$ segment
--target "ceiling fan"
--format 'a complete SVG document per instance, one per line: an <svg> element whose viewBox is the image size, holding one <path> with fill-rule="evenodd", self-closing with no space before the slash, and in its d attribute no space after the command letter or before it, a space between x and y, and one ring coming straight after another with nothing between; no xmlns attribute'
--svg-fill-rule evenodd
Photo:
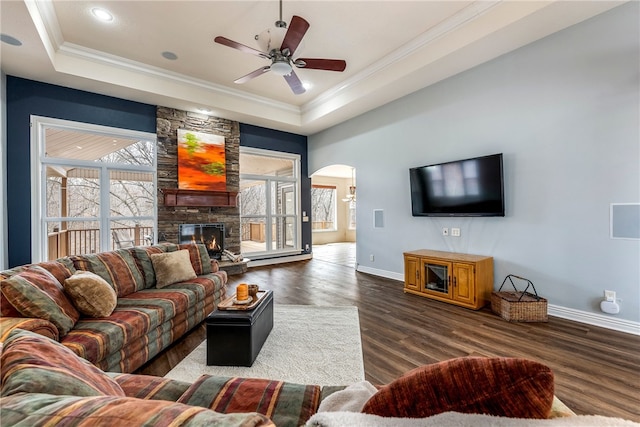
<svg viewBox="0 0 640 427"><path fill-rule="evenodd" d="M343 72L347 64L344 60L313 58L300 58L294 59L293 57L310 25L305 19L294 15L288 28L286 22L282 21L282 0L280 0L280 19L274 23L277 29L286 29L286 33L279 47L270 46L273 41L269 39L266 45L266 53L234 41L222 36L215 37L214 42L270 60L272 64L260 68L233 81L238 84L246 83L252 79L270 71L282 76L295 94L302 94L306 90L292 67ZM259 40L260 35L255 38Z"/></svg>

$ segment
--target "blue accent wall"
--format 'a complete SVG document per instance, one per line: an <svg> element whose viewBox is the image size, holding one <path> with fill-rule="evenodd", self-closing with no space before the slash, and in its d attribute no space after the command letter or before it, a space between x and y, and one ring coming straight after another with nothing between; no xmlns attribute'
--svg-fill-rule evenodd
<svg viewBox="0 0 640 427"><path fill-rule="evenodd" d="M240 124L240 145L242 146L275 151L296 154L301 156L301 210L306 212L310 216L311 208L311 180L308 173L308 161L307 138L306 136L274 130L246 124ZM311 221L302 223L302 241L301 239L302 249L308 244L311 249L312 243ZM302 211L297 214L302 215Z"/></svg>
<svg viewBox="0 0 640 427"><path fill-rule="evenodd" d="M6 87L7 105L7 143L6 156L7 162L6 181L7 185L8 263L10 267L31 262L31 225L30 116L35 115L152 133L156 133L156 106L121 99L19 78L7 75Z"/></svg>

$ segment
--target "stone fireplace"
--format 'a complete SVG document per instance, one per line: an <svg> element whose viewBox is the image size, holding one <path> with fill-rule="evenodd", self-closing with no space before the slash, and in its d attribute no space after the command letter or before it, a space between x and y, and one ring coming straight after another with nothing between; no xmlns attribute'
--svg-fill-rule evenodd
<svg viewBox="0 0 640 427"><path fill-rule="evenodd" d="M158 176L158 225L159 241L182 242L181 226L223 224L224 228L217 240L222 249L226 249L234 253L240 253L240 213L234 196L239 190L239 158L240 134L238 122L211 116L164 107L157 107L157 118L158 162L157 166ZM200 196L198 201L193 202L193 194L178 194L177 159L177 129L185 129L225 136L226 190L230 195L222 202L215 197L203 204ZM204 239L207 240L209 231L205 231ZM175 203L166 203L170 199ZM192 193L204 193L193 191ZM187 238L191 241L191 235Z"/></svg>

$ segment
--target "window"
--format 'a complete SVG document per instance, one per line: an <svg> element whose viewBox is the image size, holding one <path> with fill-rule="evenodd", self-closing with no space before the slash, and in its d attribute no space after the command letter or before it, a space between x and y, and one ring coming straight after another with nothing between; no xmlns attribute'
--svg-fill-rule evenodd
<svg viewBox="0 0 640 427"><path fill-rule="evenodd" d="M240 147L240 210L241 232L241 252L253 259L267 258L276 254L299 253L301 245L299 212L300 164L300 156L245 147Z"/></svg>
<svg viewBox="0 0 640 427"><path fill-rule="evenodd" d="M321 185L312 185L311 192L312 214L312 231L336 231L337 229L336 219L337 215L336 208L337 210L336 197L337 192L335 186Z"/></svg>
<svg viewBox="0 0 640 427"><path fill-rule="evenodd" d="M156 164L155 135L146 133L33 116L32 121L32 186L34 190L32 233L33 262L70 255L100 252L119 248L125 240L129 244L141 245L153 243L156 223Z"/></svg>

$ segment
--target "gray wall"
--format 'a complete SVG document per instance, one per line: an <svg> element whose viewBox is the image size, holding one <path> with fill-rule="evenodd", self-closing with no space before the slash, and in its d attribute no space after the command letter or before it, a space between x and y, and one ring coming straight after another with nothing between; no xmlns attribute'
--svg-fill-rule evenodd
<svg viewBox="0 0 640 427"><path fill-rule="evenodd" d="M549 304L583 312L598 313L604 289L616 290L621 301L621 313L615 317L633 322L640 320L640 241L609 239L609 211L611 203L640 203L639 94L639 2L631 2L351 120L309 138L309 173L334 163L355 165L358 174L357 259L360 269L398 278L403 278L403 251L423 248L494 256L496 289L508 273L529 278ZM416 166L477 156L504 152L506 216L498 218L428 218L411 216L408 168ZM372 209L384 209L384 229L373 229ZM441 227L461 227L461 237L442 237ZM369 262L369 254L375 254L375 262Z"/></svg>

